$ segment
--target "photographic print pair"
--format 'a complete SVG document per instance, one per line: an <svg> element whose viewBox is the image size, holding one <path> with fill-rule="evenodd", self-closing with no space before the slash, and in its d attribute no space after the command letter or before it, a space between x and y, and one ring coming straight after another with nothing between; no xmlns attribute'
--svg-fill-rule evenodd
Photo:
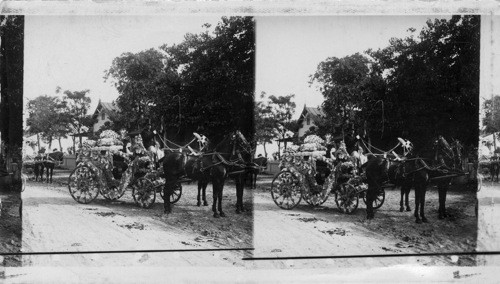
<svg viewBox="0 0 500 284"><path fill-rule="evenodd" d="M473 255L446 256L451 252L475 252L478 238L478 171L498 182L496 103L494 98L479 98L481 16L441 16L244 17L236 16L3 16L2 23L1 73L2 161L0 169L2 209L2 252L24 254L4 256L4 266L182 266L277 268L314 268L394 265L398 264L475 266L480 259Z"/></svg>

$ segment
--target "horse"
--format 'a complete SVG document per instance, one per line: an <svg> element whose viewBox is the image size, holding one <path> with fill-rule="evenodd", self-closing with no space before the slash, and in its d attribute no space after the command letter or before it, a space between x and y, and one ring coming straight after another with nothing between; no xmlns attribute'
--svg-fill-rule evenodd
<svg viewBox="0 0 500 284"><path fill-rule="evenodd" d="M428 152L427 160L419 157L415 161L415 167L417 168L412 171L415 190L415 211L416 223L428 222L424 215L425 197L427 187L432 182L438 187L438 200L439 204L438 211L438 219L443 219L448 217L446 209L446 197L451 181L455 174L463 173L462 162L462 149L459 142L452 144L453 148L440 134L434 142L431 153ZM426 161L431 161L430 166Z"/></svg>
<svg viewBox="0 0 500 284"><path fill-rule="evenodd" d="M42 156L43 158L42 162L43 166L41 172L42 176L43 174L43 168L47 169L46 170L46 179L47 183L52 183L52 180L54 168L56 163L62 162L63 158L63 152L57 151L58 152L53 152Z"/></svg>
<svg viewBox="0 0 500 284"><path fill-rule="evenodd" d="M166 181L164 189L165 200L169 200L169 197L178 183L180 178L185 177L198 181L204 184L208 181L212 181L213 191L213 199L212 210L215 218L224 217L226 216L222 209L222 197L223 189L226 177L231 175L236 183L237 202L236 205L236 213L240 213L244 211L242 199L243 195L245 169L251 161L251 149L250 145L240 131L235 131L224 137L222 141L213 148L200 155L190 155L185 151L168 151L163 160L163 168ZM171 204L167 201L164 204L164 212L167 214L171 212Z"/></svg>
<svg viewBox="0 0 500 284"><path fill-rule="evenodd" d="M43 159L42 155L38 155L34 158L33 171L35 177L35 181L38 181L38 178L40 178L40 181L43 181L43 175L45 167L44 166Z"/></svg>
<svg viewBox="0 0 500 284"><path fill-rule="evenodd" d="M499 159L496 155L492 157L491 157L488 169L491 177L491 182L495 181L495 176L497 182L499 181L500 167L499 163Z"/></svg>
<svg viewBox="0 0 500 284"><path fill-rule="evenodd" d="M265 157L261 156L254 159L253 160L253 169L249 170L247 175L249 179L251 188L256 188L256 182L258 174L260 174L267 166L268 159Z"/></svg>
<svg viewBox="0 0 500 284"><path fill-rule="evenodd" d="M185 147L184 151L188 156L187 162L189 162L189 166L193 168L197 166L191 163L195 158L194 156L204 153L206 149L210 142L205 136L197 133L193 133L198 143L197 153L190 147ZM161 138L161 136L158 136L160 141L156 141L157 148L154 153L157 157L156 168L160 170L163 168L163 162L166 156L166 153L176 152L175 149L168 148L166 141ZM208 206L208 203L206 199L206 189L208 185L209 179L202 175L199 175L197 181L198 188L197 201L197 206L200 207L203 200L203 206ZM164 200L168 200L162 192L162 197ZM177 150L182 152L182 146ZM187 145L189 146L194 140ZM179 146L172 142L171 143L177 146ZM175 183L174 186L178 186ZM155 135L157 133L154 131Z"/></svg>

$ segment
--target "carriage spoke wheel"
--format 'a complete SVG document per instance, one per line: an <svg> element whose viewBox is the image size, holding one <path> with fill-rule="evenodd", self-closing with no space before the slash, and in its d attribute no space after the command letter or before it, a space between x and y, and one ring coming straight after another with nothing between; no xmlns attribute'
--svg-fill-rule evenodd
<svg viewBox="0 0 500 284"><path fill-rule="evenodd" d="M339 210L343 213L349 214L353 212L357 209L359 202L359 197L355 187L352 184L346 183L340 185L340 187L335 193L335 201Z"/></svg>
<svg viewBox="0 0 500 284"><path fill-rule="evenodd" d="M181 183L177 182L175 185L175 186L170 197L170 203L172 204L176 204L174 203L178 202L181 197L182 193L182 187ZM163 200L164 198L163 189L162 191L161 189L160 194Z"/></svg>
<svg viewBox="0 0 500 284"><path fill-rule="evenodd" d="M328 188L324 189L323 189L319 192L314 193L308 192L303 192L302 197L309 205L314 206L319 206L326 202L329 196L329 192Z"/></svg>
<svg viewBox="0 0 500 284"><path fill-rule="evenodd" d="M100 192L103 197L108 200L113 201L114 201L120 198L124 195L125 191L126 190L120 190L119 187L115 186L111 186L109 187L104 187L100 189Z"/></svg>
<svg viewBox="0 0 500 284"><path fill-rule="evenodd" d="M144 208L149 208L153 205L155 201L156 195L155 189L153 183L149 179L145 178L138 178L132 185L132 193L134 201L139 207Z"/></svg>
<svg viewBox="0 0 500 284"><path fill-rule="evenodd" d="M301 190L297 179L292 172L288 171L282 171L273 179L271 187L271 194L272 198L276 205L283 209L289 210L295 208L300 202L302 198Z"/></svg>
<svg viewBox="0 0 500 284"><path fill-rule="evenodd" d="M73 170L69 177L68 184L68 188L71 195L73 199L79 203L86 204L91 202L98 196L99 192L99 185L97 177L93 171L87 166L80 166Z"/></svg>
<svg viewBox="0 0 500 284"><path fill-rule="evenodd" d="M383 204L385 200L385 190L382 188L378 193L374 201L373 202L373 209L377 209L381 207ZM365 191L365 193L363 196L363 200L365 204L367 203L366 198L367 193Z"/></svg>

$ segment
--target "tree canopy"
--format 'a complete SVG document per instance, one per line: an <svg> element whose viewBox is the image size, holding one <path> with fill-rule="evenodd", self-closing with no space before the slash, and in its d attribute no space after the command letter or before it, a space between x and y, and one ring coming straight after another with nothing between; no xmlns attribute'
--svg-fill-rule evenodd
<svg viewBox="0 0 500 284"><path fill-rule="evenodd" d="M297 127L296 122L292 121L292 118L296 105L293 99L295 95L293 94L282 96L277 96L271 95L267 97L266 93L262 92L260 96L260 100L256 102L254 114L255 126L255 137L256 143L263 145L265 154L267 156L266 144L272 142L277 139L283 139L283 134L288 130L297 131Z"/></svg>
<svg viewBox="0 0 500 284"><path fill-rule="evenodd" d="M495 96L488 100L484 101L484 109L485 115L483 118L483 124L484 128L483 133L488 134L494 133L500 131L500 96Z"/></svg>
<svg viewBox="0 0 500 284"><path fill-rule="evenodd" d="M112 65L106 72L106 78L113 81L120 95L116 102L120 109L126 116L129 130L135 127L138 120L151 120L153 127L162 131L168 138L178 142L190 140L193 131L202 131L213 140L218 140L224 134L232 129L240 129L245 136L251 139L254 131L253 118L254 105L253 101L255 52L254 23L252 17L223 17L213 30L209 24L205 25L206 31L199 34L186 34L182 43L170 45L166 44L157 49L151 49L136 53L126 53L114 59Z"/></svg>
<svg viewBox="0 0 500 284"><path fill-rule="evenodd" d="M443 19L429 20L418 34L414 28L409 29L410 35L405 38L392 38L387 47L377 50L367 50L364 55L356 54L342 58L329 58L319 64L318 69L310 81L320 83L320 89L325 97L324 107L329 121L345 128L353 126L359 134L363 128L376 143L383 146L394 144L394 136L408 138L418 147L425 145L439 134L461 140L468 146L477 146L478 135L479 83L480 16L452 16L449 20Z"/></svg>

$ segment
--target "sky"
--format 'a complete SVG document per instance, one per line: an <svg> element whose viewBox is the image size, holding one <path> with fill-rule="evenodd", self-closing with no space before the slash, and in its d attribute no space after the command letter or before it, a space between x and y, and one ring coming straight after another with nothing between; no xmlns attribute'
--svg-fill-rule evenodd
<svg viewBox="0 0 500 284"><path fill-rule="evenodd" d="M94 111L99 99L106 102L110 102L118 97L118 92L110 81L105 82L103 78L105 71L111 66L112 60L125 52L137 52L167 44L181 43L186 33L198 33L204 31L203 24L210 23L215 27L221 16L191 16L187 17L157 16L26 16L25 21L25 50L24 91L25 101L41 95L56 95L55 90L58 85L64 90L72 91L89 89L92 102L91 111Z"/></svg>
<svg viewBox="0 0 500 284"><path fill-rule="evenodd" d="M156 48L165 43L171 44L181 42L186 33L199 33L205 29L201 26L205 23L217 24L221 16L33 16L26 17L25 30L25 80L24 93L25 99L32 99L40 95L54 95L57 86L70 91L89 89L92 102L91 110L94 110L99 99L108 102L117 99L118 93L110 81L104 82L104 71L110 67L113 59L125 52L136 52L151 48ZM428 17L418 16L350 16L282 17L256 17L256 94L264 91L268 94L279 95L295 94L297 108L295 116L299 115L305 102L309 106L321 105L323 98L314 86L309 86L309 76L313 73L320 62L331 56L341 57L370 49L386 47L391 37L403 37L409 34L407 30L411 27L419 29L424 26Z"/></svg>
<svg viewBox="0 0 500 284"><path fill-rule="evenodd" d="M408 28L415 27L418 33L429 18L433 19L436 17L415 16L321 16L311 17L257 17L256 56L256 93L260 94L263 90L266 94L279 96L295 94L295 102L297 106L294 118L299 117L304 105L311 106L320 106L324 98L314 85L310 86L308 77L314 73L319 63L329 57L342 57L351 55L357 52L362 53L368 49L376 49L388 46L390 38L395 37L402 38L409 35Z"/></svg>

